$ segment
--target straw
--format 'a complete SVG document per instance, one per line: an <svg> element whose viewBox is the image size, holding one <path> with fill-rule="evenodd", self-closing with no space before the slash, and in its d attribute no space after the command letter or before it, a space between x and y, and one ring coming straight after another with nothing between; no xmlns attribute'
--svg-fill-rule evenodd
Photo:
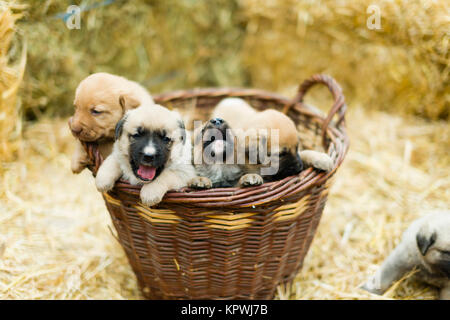
<svg viewBox="0 0 450 320"><path fill-rule="evenodd" d="M395 290L389 292L383 297L372 295L358 288L376 269L400 240L401 234L412 221L433 209L448 208L450 201L450 159L447 152L450 130L445 123L430 123L416 119L405 119L380 112L367 113L361 109L349 111L348 121L352 146L331 190L322 220L303 267L292 288L280 288L277 298L306 299L436 299L436 289L420 283L409 277L398 284ZM24 152L20 161L9 164L0 186L0 253L0 299L32 298L37 299L140 299L140 295L135 277L120 246L110 231L113 227L101 196L95 189L93 177L87 170L80 175L71 175L69 165L74 140L67 129L66 119L58 120L45 120L27 127L24 134Z"/></svg>

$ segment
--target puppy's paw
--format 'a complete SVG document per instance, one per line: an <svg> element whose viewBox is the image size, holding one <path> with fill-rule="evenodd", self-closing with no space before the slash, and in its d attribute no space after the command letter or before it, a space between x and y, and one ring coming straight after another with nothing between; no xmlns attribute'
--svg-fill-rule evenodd
<svg viewBox="0 0 450 320"><path fill-rule="evenodd" d="M78 157L74 156L71 160L71 170L74 174L78 174L84 170L90 163L89 159L86 157Z"/></svg>
<svg viewBox="0 0 450 320"><path fill-rule="evenodd" d="M83 163L78 161L72 161L71 164L71 170L74 174L78 174L83 171L86 167L86 164Z"/></svg>
<svg viewBox="0 0 450 320"><path fill-rule="evenodd" d="M333 168L333 162L332 160L327 154L323 153L319 158L314 161L312 165L313 165L314 168L328 172L332 170Z"/></svg>
<svg viewBox="0 0 450 320"><path fill-rule="evenodd" d="M239 186L243 187L256 186L263 184L263 179L260 175L256 174L244 174L239 180Z"/></svg>
<svg viewBox="0 0 450 320"><path fill-rule="evenodd" d="M362 289L366 291L374 294L381 295L385 292L381 289L379 285L377 285L376 277L374 276L370 278L368 278L370 279L359 288Z"/></svg>
<svg viewBox="0 0 450 320"><path fill-rule="evenodd" d="M115 180L111 178L111 176L106 173L99 170L99 172L97 174L95 181L97 189L101 192L105 192L110 190L113 189L115 182Z"/></svg>
<svg viewBox="0 0 450 320"><path fill-rule="evenodd" d="M210 179L206 177L202 177L198 176L192 179L188 182L188 186L192 188L203 189L207 189L212 188L212 183Z"/></svg>
<svg viewBox="0 0 450 320"><path fill-rule="evenodd" d="M325 153L311 150L305 150L300 152L300 157L304 163L306 167L314 167L314 168L328 172L332 170L334 165L333 161L329 155Z"/></svg>
<svg viewBox="0 0 450 320"><path fill-rule="evenodd" d="M140 193L141 202L145 205L150 207L155 205L162 201L163 198L165 194L168 190L160 185L156 183L151 183L143 186Z"/></svg>

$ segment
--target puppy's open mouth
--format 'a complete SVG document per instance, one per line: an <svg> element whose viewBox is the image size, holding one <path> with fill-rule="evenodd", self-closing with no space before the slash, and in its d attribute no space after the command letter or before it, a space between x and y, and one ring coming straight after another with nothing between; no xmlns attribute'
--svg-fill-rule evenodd
<svg viewBox="0 0 450 320"><path fill-rule="evenodd" d="M151 166L144 165L140 164L137 170L137 176L142 180L149 181L153 180L156 174L156 168Z"/></svg>

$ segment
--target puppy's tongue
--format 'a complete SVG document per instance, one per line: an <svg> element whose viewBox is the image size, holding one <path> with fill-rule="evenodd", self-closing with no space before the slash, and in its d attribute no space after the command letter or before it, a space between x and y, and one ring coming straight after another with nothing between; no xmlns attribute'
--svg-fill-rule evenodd
<svg viewBox="0 0 450 320"><path fill-rule="evenodd" d="M143 178L148 180L152 180L154 177L156 173L156 168L154 167L142 165L140 165L137 172L139 176Z"/></svg>

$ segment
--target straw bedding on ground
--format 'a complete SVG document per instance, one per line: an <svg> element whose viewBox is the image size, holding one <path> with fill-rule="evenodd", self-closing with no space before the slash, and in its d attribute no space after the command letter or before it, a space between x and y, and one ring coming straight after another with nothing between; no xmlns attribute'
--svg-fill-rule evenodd
<svg viewBox="0 0 450 320"><path fill-rule="evenodd" d="M370 299L381 298L362 291L358 287L398 242L402 232L411 221L433 209L448 208L450 203L450 159L447 153L450 139L450 129L446 123L428 123L422 120L401 118L378 112L368 113L357 108L349 113L348 122L352 145L343 167L339 170L314 241L303 268L292 289L279 288L277 298L304 299ZM91 174L87 170L78 176L70 174L69 161L73 143L65 120L44 120L25 129L24 152L22 160L9 165L0 186L0 299L30 298L89 299L140 299L136 280L121 248L111 233L112 225L100 194L96 191ZM389 292L382 298L417 299L436 299L436 289L415 282L408 278L397 285L396 289Z"/></svg>

